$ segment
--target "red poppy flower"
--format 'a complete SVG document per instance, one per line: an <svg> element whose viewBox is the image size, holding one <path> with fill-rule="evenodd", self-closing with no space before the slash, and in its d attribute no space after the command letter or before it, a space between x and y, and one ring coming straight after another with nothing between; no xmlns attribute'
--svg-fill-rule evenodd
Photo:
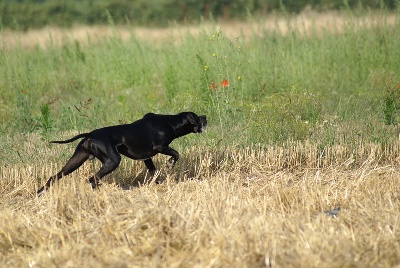
<svg viewBox="0 0 400 268"><path fill-rule="evenodd" d="M210 86L209 84L209 89L211 90L215 90L217 86L216 85L214 82L211 82Z"/></svg>
<svg viewBox="0 0 400 268"><path fill-rule="evenodd" d="M229 83L227 79L222 80L224 81L220 81L220 85L223 87L225 87L229 86Z"/></svg>

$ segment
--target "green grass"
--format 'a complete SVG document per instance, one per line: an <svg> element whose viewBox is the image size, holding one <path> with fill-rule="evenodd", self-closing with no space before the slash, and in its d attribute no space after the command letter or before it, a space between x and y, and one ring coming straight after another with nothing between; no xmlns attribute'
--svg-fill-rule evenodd
<svg viewBox="0 0 400 268"><path fill-rule="evenodd" d="M380 16L376 25L369 27L356 26L359 19L350 14L344 26L333 30L319 31L315 25L303 35L300 29L293 27L285 34L262 29L261 34L256 34L256 25L253 34L246 33L247 39L240 35L230 39L220 30L204 30L198 35L185 34L160 42L138 40L133 33L128 41L123 41L116 29L112 37L95 44L89 40L89 45L65 41L61 47L50 43L49 48L28 50L17 48L0 50L0 133L3 137L17 133L40 133L45 140L56 137L67 131L85 131L102 126L134 121L147 112L172 113L188 110L209 116L209 129L202 139L205 146L237 146L281 144L288 140L309 140L322 146L330 144L357 144L364 142L375 142L386 144L389 140L397 138L398 130L396 117L400 76L400 26L397 20L393 26L388 24L385 15ZM225 79L230 82L225 88L219 84ZM217 86L214 90L209 89L212 82ZM181 142L185 143L194 138L188 137Z"/></svg>

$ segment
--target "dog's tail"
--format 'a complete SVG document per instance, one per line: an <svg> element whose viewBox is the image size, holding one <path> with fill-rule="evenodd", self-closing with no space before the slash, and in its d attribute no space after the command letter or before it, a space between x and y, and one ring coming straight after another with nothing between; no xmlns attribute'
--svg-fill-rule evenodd
<svg viewBox="0 0 400 268"><path fill-rule="evenodd" d="M90 134L92 133L83 133L81 134L80 134L70 139L63 141L50 141L50 143L64 144L72 142L80 138L86 137L90 137Z"/></svg>

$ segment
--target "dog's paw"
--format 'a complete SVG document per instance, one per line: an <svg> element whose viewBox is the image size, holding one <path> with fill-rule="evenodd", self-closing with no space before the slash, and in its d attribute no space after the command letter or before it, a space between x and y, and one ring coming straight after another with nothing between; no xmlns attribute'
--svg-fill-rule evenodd
<svg viewBox="0 0 400 268"><path fill-rule="evenodd" d="M36 196L40 196L43 195L44 191L45 191L45 187L44 186L42 187L38 190L36 194L38 195Z"/></svg>
<svg viewBox="0 0 400 268"><path fill-rule="evenodd" d="M168 169L172 169L174 167L175 163L175 162L174 158L170 157L172 158L168 159L168 162L167 160L166 166Z"/></svg>
<svg viewBox="0 0 400 268"><path fill-rule="evenodd" d="M164 182L165 180L165 178L157 177L156 179L155 177L154 183L156 184L160 184Z"/></svg>
<svg viewBox="0 0 400 268"><path fill-rule="evenodd" d="M91 184L92 189L97 189L101 184L101 182L100 181L93 179L95 178L91 178L87 181Z"/></svg>

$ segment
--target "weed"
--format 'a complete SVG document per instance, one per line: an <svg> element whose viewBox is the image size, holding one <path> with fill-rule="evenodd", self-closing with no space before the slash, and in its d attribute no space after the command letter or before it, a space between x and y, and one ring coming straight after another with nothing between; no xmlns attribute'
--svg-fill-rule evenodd
<svg viewBox="0 0 400 268"><path fill-rule="evenodd" d="M38 127L39 127L42 134L45 135L53 128L53 120L51 117L50 106L47 102L46 104L42 104L40 107L40 115L38 121Z"/></svg>
<svg viewBox="0 0 400 268"><path fill-rule="evenodd" d="M400 108L400 84L398 84L394 87L389 86L386 88L385 95L383 112L384 114L384 121L386 125L393 125L398 124L398 111Z"/></svg>

